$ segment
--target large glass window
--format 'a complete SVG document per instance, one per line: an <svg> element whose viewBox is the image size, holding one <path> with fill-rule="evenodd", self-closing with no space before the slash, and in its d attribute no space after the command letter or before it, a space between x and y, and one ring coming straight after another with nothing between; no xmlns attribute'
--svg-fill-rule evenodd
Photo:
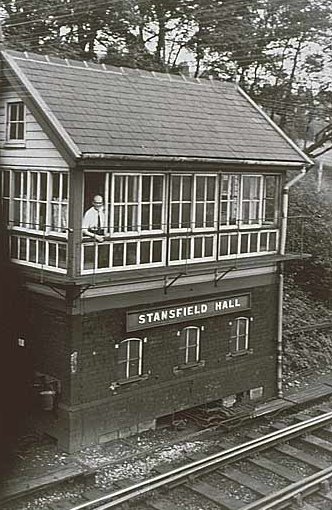
<svg viewBox="0 0 332 510"><path fill-rule="evenodd" d="M66 232L68 209L68 176L64 173L28 171L12 171L12 193L13 209L11 215L9 212L9 223L16 227L45 232ZM10 187L9 183L5 186L9 189ZM11 180L6 175L6 180Z"/></svg>
<svg viewBox="0 0 332 510"><path fill-rule="evenodd" d="M162 230L163 224L164 177L161 175L119 175L115 174L113 180L113 220L112 229L113 233L122 233L146 231Z"/></svg>
<svg viewBox="0 0 332 510"><path fill-rule="evenodd" d="M7 104L7 141L13 142L17 142L24 141L25 137L25 108L23 102L11 102Z"/></svg>
<svg viewBox="0 0 332 510"><path fill-rule="evenodd" d="M142 375L142 367L143 345L143 340L138 338L129 338L116 345L116 347L118 350L118 379L123 380L128 379Z"/></svg>

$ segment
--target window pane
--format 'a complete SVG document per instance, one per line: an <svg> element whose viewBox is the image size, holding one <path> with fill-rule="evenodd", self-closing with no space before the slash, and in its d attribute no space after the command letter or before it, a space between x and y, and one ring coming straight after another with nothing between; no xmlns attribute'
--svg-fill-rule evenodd
<svg viewBox="0 0 332 510"><path fill-rule="evenodd" d="M66 255L66 246L62 244L61 243L58 247L58 263L59 267L65 269L67 264Z"/></svg>
<svg viewBox="0 0 332 510"><path fill-rule="evenodd" d="M188 336L188 345L193 346L193 345L196 346L198 339L198 329L194 328L188 328L187 332Z"/></svg>
<svg viewBox="0 0 332 510"><path fill-rule="evenodd" d="M149 223L150 221L149 214L150 216L150 205L144 204L146 205L142 205L142 213L141 211L142 217L142 223L141 228L144 230L148 230L150 227Z"/></svg>
<svg viewBox="0 0 332 510"><path fill-rule="evenodd" d="M204 201L205 189L205 178L203 177L196 177L196 200L200 201Z"/></svg>
<svg viewBox="0 0 332 510"><path fill-rule="evenodd" d="M186 203L182 204L182 227L187 228L191 227L190 226L190 205L189 203Z"/></svg>
<svg viewBox="0 0 332 510"><path fill-rule="evenodd" d="M69 184L68 180L68 176L65 172L63 175L63 181L62 194L62 198L65 200L69 199L68 198L68 184Z"/></svg>
<svg viewBox="0 0 332 510"><path fill-rule="evenodd" d="M152 213L153 229L161 229L162 227L162 204L154 204L152 208Z"/></svg>
<svg viewBox="0 0 332 510"><path fill-rule="evenodd" d="M180 187L181 177L179 176L174 175L173 177L172 175L172 182L171 199L174 201L179 201L180 199Z"/></svg>
<svg viewBox="0 0 332 510"><path fill-rule="evenodd" d="M194 239L194 258L202 258L202 247L203 241L202 237L200 237Z"/></svg>
<svg viewBox="0 0 332 510"><path fill-rule="evenodd" d="M241 253L247 253L248 251L248 243L249 235L247 234L242 234L241 237L241 247L240 249Z"/></svg>
<svg viewBox="0 0 332 510"><path fill-rule="evenodd" d="M136 231L137 229L137 209L138 211L137 205L128 206L128 210L127 227L128 231Z"/></svg>
<svg viewBox="0 0 332 510"><path fill-rule="evenodd" d="M36 256L36 247L37 245L36 240L34 240L30 239L29 244L29 261L31 262L35 262L37 261Z"/></svg>
<svg viewBox="0 0 332 510"><path fill-rule="evenodd" d="M52 176L52 200L59 200L60 196L60 174L56 173L53 173Z"/></svg>
<svg viewBox="0 0 332 510"><path fill-rule="evenodd" d="M277 236L275 232L271 232L270 234L269 245L269 251L275 251L277 248Z"/></svg>
<svg viewBox="0 0 332 510"><path fill-rule="evenodd" d="M95 247L93 246L85 246L83 247L84 251L84 270L93 269L94 269L94 267L95 261L94 263L95 257Z"/></svg>
<svg viewBox="0 0 332 510"><path fill-rule="evenodd" d="M153 247L152 262L161 262L162 258L162 241L154 241L153 243Z"/></svg>
<svg viewBox="0 0 332 510"><path fill-rule="evenodd" d="M142 179L142 201L145 202L149 202L150 200L150 195L151 177L149 176L143 176Z"/></svg>
<svg viewBox="0 0 332 510"><path fill-rule="evenodd" d="M190 257L190 239L182 239L181 260L189 259Z"/></svg>
<svg viewBox="0 0 332 510"><path fill-rule="evenodd" d="M212 201L216 200L215 199L216 185L216 178L214 177L207 177L207 200Z"/></svg>
<svg viewBox="0 0 332 510"><path fill-rule="evenodd" d="M139 351L140 341L136 340L131 340L129 344L130 350L129 348L130 355L130 359L137 359L139 356Z"/></svg>
<svg viewBox="0 0 332 510"><path fill-rule="evenodd" d="M126 266L127 265L136 265L137 263L137 243L135 242L129 242L131 243L127 243Z"/></svg>
<svg viewBox="0 0 332 510"><path fill-rule="evenodd" d="M109 245L105 244L106 245L99 244L98 247L98 261L97 259L98 268L108 268L109 266Z"/></svg>
<svg viewBox="0 0 332 510"><path fill-rule="evenodd" d="M238 236L236 235L231 235L230 238L230 254L237 254L238 252Z"/></svg>
<svg viewBox="0 0 332 510"><path fill-rule="evenodd" d="M17 119L17 120L22 121L24 120L24 107L23 103L18 103L17 108L17 113L16 111Z"/></svg>
<svg viewBox="0 0 332 510"><path fill-rule="evenodd" d="M207 204L206 205L206 227L214 227L214 213L215 207L214 203L209 203Z"/></svg>
<svg viewBox="0 0 332 510"><path fill-rule="evenodd" d="M266 233L261 233L260 240L260 251L267 251L267 238L268 234Z"/></svg>
<svg viewBox="0 0 332 510"><path fill-rule="evenodd" d="M244 335L240 335L238 339L238 347L239 351L247 350L246 349L246 336Z"/></svg>
<svg viewBox="0 0 332 510"><path fill-rule="evenodd" d="M128 180L128 202L137 202L138 200L138 177L136 176L127 176Z"/></svg>
<svg viewBox="0 0 332 510"><path fill-rule="evenodd" d="M206 237L205 240L205 246L204 255L205 257L209 257L213 255L213 238L211 237Z"/></svg>
<svg viewBox="0 0 332 510"><path fill-rule="evenodd" d="M22 123L18 123L17 126L17 139L20 140L24 140L24 124Z"/></svg>
<svg viewBox="0 0 332 510"><path fill-rule="evenodd" d="M250 252L257 252L258 250L258 234L256 233L252 233L250 236Z"/></svg>
<svg viewBox="0 0 332 510"><path fill-rule="evenodd" d="M182 200L186 200L190 201L191 199L191 177L189 176L183 176L183 180L182 193L183 193Z"/></svg>
<svg viewBox="0 0 332 510"><path fill-rule="evenodd" d="M179 254L180 240L178 239L172 239L171 242L171 247L170 260L179 260Z"/></svg>
<svg viewBox="0 0 332 510"><path fill-rule="evenodd" d="M54 243L49 243L49 257L48 264L55 267L56 265L56 244Z"/></svg>
<svg viewBox="0 0 332 510"><path fill-rule="evenodd" d="M14 175L14 197L19 198L21 195L21 173L19 172L15 172Z"/></svg>
<svg viewBox="0 0 332 510"><path fill-rule="evenodd" d="M117 243L113 245L113 266L123 266L124 264L124 244L122 243Z"/></svg>
<svg viewBox="0 0 332 510"><path fill-rule="evenodd" d="M228 236L220 236L220 256L224 256L228 255Z"/></svg>
<svg viewBox="0 0 332 510"><path fill-rule="evenodd" d="M162 201L163 181L163 176L154 176L153 181L153 201Z"/></svg>
<svg viewBox="0 0 332 510"><path fill-rule="evenodd" d="M38 241L38 263L43 264L45 264L45 242L43 241Z"/></svg>
<svg viewBox="0 0 332 510"><path fill-rule="evenodd" d="M175 203L173 203L171 207L171 228L178 228L179 226L179 204Z"/></svg>
<svg viewBox="0 0 332 510"><path fill-rule="evenodd" d="M202 203L197 203L196 206L196 212L195 225L198 229L199 228L203 227L204 223L203 224L204 218L204 204Z"/></svg>
<svg viewBox="0 0 332 510"><path fill-rule="evenodd" d="M148 242L141 242L140 247L140 263L144 264L145 263L149 263L150 261L150 241L146 241Z"/></svg>
<svg viewBox="0 0 332 510"><path fill-rule="evenodd" d="M27 245L26 238L21 237L20 240L20 248L19 259L22 260L26 260L27 256Z"/></svg>
<svg viewBox="0 0 332 510"><path fill-rule="evenodd" d="M40 200L46 200L47 194L47 174L43 173L41 173L40 176Z"/></svg>

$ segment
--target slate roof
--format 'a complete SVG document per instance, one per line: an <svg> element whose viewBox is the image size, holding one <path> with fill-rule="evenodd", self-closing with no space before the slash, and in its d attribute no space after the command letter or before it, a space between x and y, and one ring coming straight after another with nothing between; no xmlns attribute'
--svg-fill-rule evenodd
<svg viewBox="0 0 332 510"><path fill-rule="evenodd" d="M257 160L308 163L308 159L284 136L242 95L234 84L218 81L188 79L183 77L134 69L127 69L77 61L11 51L4 51L3 55L9 65L30 84L82 154L208 158L232 160Z"/></svg>

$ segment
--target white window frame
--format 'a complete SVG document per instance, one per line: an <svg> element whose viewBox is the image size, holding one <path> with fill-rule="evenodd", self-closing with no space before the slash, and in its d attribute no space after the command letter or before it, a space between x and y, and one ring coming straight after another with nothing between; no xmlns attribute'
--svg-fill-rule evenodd
<svg viewBox="0 0 332 510"><path fill-rule="evenodd" d="M279 209L278 207L280 200L279 201L280 191L280 176L276 174L271 174L267 175L264 175L263 193L262 206L262 222L264 226L269 226L273 227L278 225L279 214L278 213ZM267 178L272 178L272 176L275 180L275 195L272 199L267 199L266 195L267 189ZM266 208L267 200L270 200L274 202L274 216L273 221L267 221L266 216Z"/></svg>
<svg viewBox="0 0 332 510"><path fill-rule="evenodd" d="M239 212L240 208L241 186L241 174L236 174L222 173L220 187L221 185L220 196L220 207L219 226L220 230L227 229L237 229L239 225L239 219L240 217ZM236 198L232 199L231 191L232 189L232 181L237 181L238 192ZM227 200L223 200L223 182L225 176L228 180L227 187ZM226 204L226 224L221 223L222 204ZM231 215L231 208L234 203L236 210L235 220L234 224L230 223Z"/></svg>
<svg viewBox="0 0 332 510"><path fill-rule="evenodd" d="M129 380L129 379L138 377L142 376L143 358L143 344L144 340L136 337L125 339L115 346L117 349L121 345L126 344L126 357L123 359L118 359L117 361L118 365L125 364L125 372L126 376L125 379ZM132 358L130 353L132 342L139 342L138 353L138 358ZM137 366L137 372L134 376L130 372L130 364L132 360L138 361Z"/></svg>
<svg viewBox="0 0 332 510"><path fill-rule="evenodd" d="M42 235L54 234L58 237L67 237L68 211L68 202L63 199L64 196L63 187L64 174L67 176L67 196L69 199L69 176L68 172L56 172L49 170L11 170L10 181L9 216L8 223L12 230ZM53 175L58 173L62 188L61 192L62 194L61 200L56 201L52 200L53 182ZM60 212L59 221L61 220L61 226L52 226L53 220L52 209L55 203L58 207ZM41 175L46 176L46 195L45 199L40 197L41 189ZM41 205L45 205L45 225L39 225ZM20 192L19 196L14 196L15 190L14 184L16 174L20 182ZM37 181L37 190L36 197L33 196L32 184L32 180L36 175ZM15 204L18 204L19 212L19 219L15 220ZM33 205L36 209L36 217L33 218L31 212ZM38 225L35 229L31 223ZM15 224L16 220L18 224Z"/></svg>
<svg viewBox="0 0 332 510"><path fill-rule="evenodd" d="M113 237L122 237L137 236L138 234L151 233L155 234L164 233L165 229L166 199L165 175L161 173L118 173L116 172L112 174L111 195L110 211L111 225L110 230ZM128 186L129 178L133 177L137 179L137 201L130 202L127 200L128 196ZM142 202L142 183L143 177L147 177L151 178L150 189L150 196L151 200ZM161 200L153 200L153 183L154 177L159 177L162 181L162 196ZM115 224L115 208L119 206L120 212L123 208L125 213L125 219L122 231L115 231L115 228L119 228ZM161 229L153 228L153 223L152 219L153 213L153 205L161 205ZM135 206L136 208L136 230L128 230L128 207ZM118 202L115 196L115 181L119 176L121 179L121 189L125 186L124 195L125 193L125 201ZM142 206L149 204L150 207L149 218L150 223L149 228L142 228Z"/></svg>
<svg viewBox="0 0 332 510"><path fill-rule="evenodd" d="M208 231L214 231L217 229L218 201L218 174L195 174L193 180L193 190L192 194L193 198L192 203L192 214L191 212L193 229L194 232L201 231L207 232ZM207 227L206 224L206 217L207 205L212 203L214 205L213 226ZM196 195L197 191L197 179L204 179L204 196L203 200L198 200ZM214 191L214 199L209 201L207 195L208 187L207 183L209 178L214 178L215 182ZM197 204L203 204L203 226L196 226L197 208Z"/></svg>
<svg viewBox="0 0 332 510"><path fill-rule="evenodd" d="M247 174L249 175L241 174L240 201L240 205L239 212L240 224L242 228L252 229L256 227L257 228L262 226L262 218L263 196L263 189L264 179L262 174ZM243 198L244 186L244 179L258 179L259 185L259 190L258 199L251 199L253 198L245 199ZM249 203L249 216L248 223L244 222L243 213L245 203ZM258 204L258 215L257 219L252 219L251 214L252 204Z"/></svg>
<svg viewBox="0 0 332 510"><path fill-rule="evenodd" d="M241 316L236 318L229 322L230 329L229 338L229 354L233 355L238 353L247 352L249 349L249 332L250 318ZM244 337L245 341L245 345L244 349L240 349L240 340L243 335L240 336L239 328L240 330L240 325L243 320L245 323L245 332ZM236 349L231 350L231 345L234 344ZM235 334L232 334L234 330L235 328Z"/></svg>
<svg viewBox="0 0 332 510"><path fill-rule="evenodd" d="M181 353L182 362L178 365L181 366L190 365L198 363L200 359L200 339L201 331L200 327L194 326L187 326L180 331L180 343L184 340L185 344L184 347L181 343L179 349ZM196 341L195 345L189 345L190 335L190 331L194 330L196 333ZM190 361L190 354L192 350L195 350L195 361ZM182 356L184 350L184 356Z"/></svg>
<svg viewBox="0 0 332 510"><path fill-rule="evenodd" d="M11 100L6 102L6 143L16 145L14 144L20 145L25 144L26 136L26 108L24 102L19 100ZM15 105L22 106L23 110L23 120L11 120L12 107ZM16 138L18 137L12 138L10 136L10 132L12 124L15 124L15 130L18 135L18 125L23 124L23 138Z"/></svg>
<svg viewBox="0 0 332 510"><path fill-rule="evenodd" d="M169 205L170 209L169 214L169 228L170 232L191 232L193 224L193 206L192 208L193 200L193 174L185 173L181 174L175 173L170 176L171 183L170 186L170 194ZM179 220L178 224L181 226L172 227L172 204L178 204L179 208ZM190 199L183 200L183 178L189 178L190 186ZM174 182L173 181L173 177L180 178L179 200L172 200ZM189 226L182 226L183 220L183 204L189 204Z"/></svg>

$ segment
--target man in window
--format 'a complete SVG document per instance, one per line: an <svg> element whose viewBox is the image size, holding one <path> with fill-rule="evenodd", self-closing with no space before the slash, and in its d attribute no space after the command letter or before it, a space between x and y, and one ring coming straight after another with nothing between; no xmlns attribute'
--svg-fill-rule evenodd
<svg viewBox="0 0 332 510"><path fill-rule="evenodd" d="M99 195L95 195L93 199L92 207L91 207L85 212L82 223L82 229L83 235L94 239L98 242L103 242L105 239L105 217L103 203L103 197Z"/></svg>

